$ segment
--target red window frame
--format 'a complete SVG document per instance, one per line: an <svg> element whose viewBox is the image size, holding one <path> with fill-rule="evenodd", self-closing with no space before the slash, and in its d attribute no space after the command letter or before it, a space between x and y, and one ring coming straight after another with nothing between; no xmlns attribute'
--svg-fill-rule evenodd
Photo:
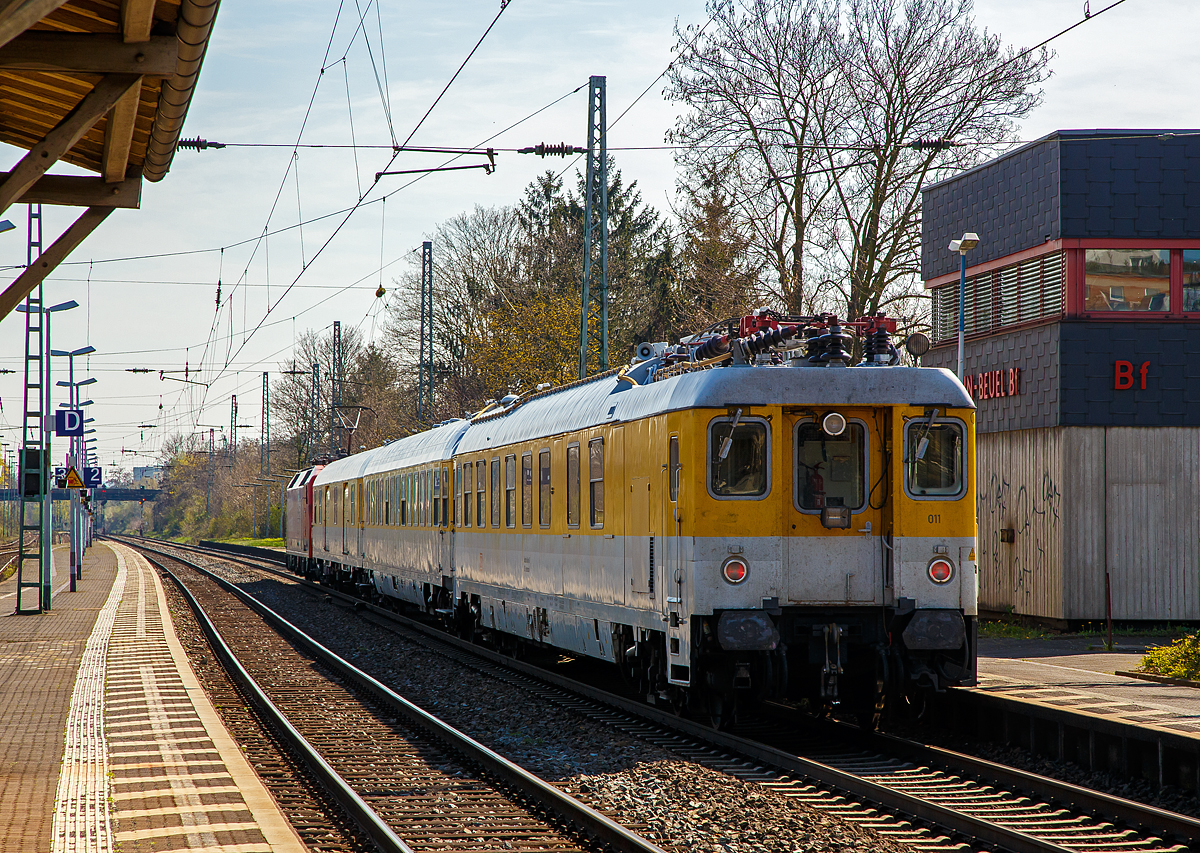
<svg viewBox="0 0 1200 853"><path fill-rule="evenodd" d="M1170 239L1140 238L1136 239L1079 239L1062 241L1066 256L1067 302L1065 315L1077 318L1127 322L1173 320L1200 320L1200 312L1183 312L1182 249L1200 249L1200 239ZM1170 274L1169 297L1170 310L1163 312L1135 311L1089 311L1084 309L1086 288L1085 258L1087 249L1149 249L1170 250Z"/></svg>

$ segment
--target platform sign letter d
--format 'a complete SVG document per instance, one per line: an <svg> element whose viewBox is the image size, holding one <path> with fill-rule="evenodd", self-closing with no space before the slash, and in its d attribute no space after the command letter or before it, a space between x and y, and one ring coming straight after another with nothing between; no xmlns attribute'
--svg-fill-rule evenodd
<svg viewBox="0 0 1200 853"><path fill-rule="evenodd" d="M55 412L55 435L62 437L82 436L84 432L84 418L82 410L65 409Z"/></svg>

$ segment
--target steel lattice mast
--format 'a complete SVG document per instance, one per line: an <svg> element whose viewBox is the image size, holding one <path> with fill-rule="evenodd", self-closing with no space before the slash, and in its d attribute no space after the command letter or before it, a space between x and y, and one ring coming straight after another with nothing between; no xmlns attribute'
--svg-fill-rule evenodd
<svg viewBox="0 0 1200 853"><path fill-rule="evenodd" d="M422 245L422 259L419 356L418 371L418 399L417 416L419 421L424 420L432 403L433 375L433 267L432 242L426 240Z"/></svg>
<svg viewBox="0 0 1200 853"><path fill-rule="evenodd" d="M607 286L608 234L606 109L606 77L593 75L590 79L588 105L588 138L584 209L584 243L581 303L579 379L588 376L588 352L594 345L599 351L599 372L608 370L608 290Z"/></svg>

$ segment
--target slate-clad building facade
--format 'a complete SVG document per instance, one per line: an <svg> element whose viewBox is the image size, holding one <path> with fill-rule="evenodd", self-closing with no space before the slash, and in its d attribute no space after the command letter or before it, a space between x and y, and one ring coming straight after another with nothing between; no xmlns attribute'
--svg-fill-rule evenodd
<svg viewBox="0 0 1200 853"><path fill-rule="evenodd" d="M978 402L980 609L1074 622L1104 618L1107 574L1114 618L1132 620L1200 620L1200 132L1183 130L1070 130L1053 134L924 190L922 272L933 299L933 346L923 362L956 370L959 299L958 254L947 250L950 240L974 230L981 242L969 253L964 318L967 333L964 383Z"/></svg>

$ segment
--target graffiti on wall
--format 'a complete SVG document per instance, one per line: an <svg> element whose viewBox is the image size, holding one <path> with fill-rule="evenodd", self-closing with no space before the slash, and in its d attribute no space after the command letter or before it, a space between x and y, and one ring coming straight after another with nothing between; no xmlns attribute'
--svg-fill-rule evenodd
<svg viewBox="0 0 1200 853"><path fill-rule="evenodd" d="M1047 564L1060 539L1062 493L1050 472L1043 471L1039 482L1013 485L1005 475L993 473L984 487L978 491L979 558L981 605L988 609L1012 609L1017 612L1030 612L1035 606L1035 594L1045 595L1046 590L1037 588L1039 581L1045 582Z"/></svg>

